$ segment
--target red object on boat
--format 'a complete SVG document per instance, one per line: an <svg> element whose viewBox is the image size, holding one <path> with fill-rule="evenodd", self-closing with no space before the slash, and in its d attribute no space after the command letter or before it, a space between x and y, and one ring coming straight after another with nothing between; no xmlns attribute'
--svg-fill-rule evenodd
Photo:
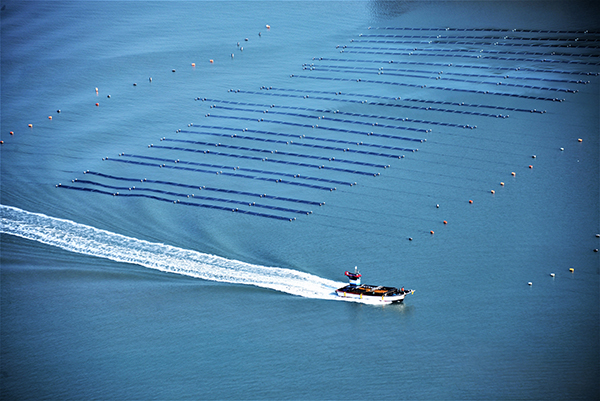
<svg viewBox="0 0 600 401"><path fill-rule="evenodd" d="M359 273L352 273L348 271L345 271L345 275L351 279L357 279L361 277L362 275Z"/></svg>

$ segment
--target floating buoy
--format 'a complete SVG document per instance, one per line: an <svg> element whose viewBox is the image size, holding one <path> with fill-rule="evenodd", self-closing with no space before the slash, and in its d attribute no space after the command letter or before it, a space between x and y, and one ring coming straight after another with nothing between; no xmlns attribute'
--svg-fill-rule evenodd
<svg viewBox="0 0 600 401"><path fill-rule="evenodd" d="M600 238L600 233L599 233L595 235L597 237L595 238ZM11 133L12 135L12 130Z"/></svg>
<svg viewBox="0 0 600 401"><path fill-rule="evenodd" d="M411 237L409 237L408 240L411 241L414 239Z"/></svg>
<svg viewBox="0 0 600 401"><path fill-rule="evenodd" d="M531 286L532 286L532 282L528 282L528 285Z"/></svg>
<svg viewBox="0 0 600 401"><path fill-rule="evenodd" d="M492 189L490 192L492 193L490 194L495 194L495 190Z"/></svg>
<svg viewBox="0 0 600 401"><path fill-rule="evenodd" d="M552 277L555 277L555 273L550 273L551 278Z"/></svg>
<svg viewBox="0 0 600 401"><path fill-rule="evenodd" d="M97 95L98 93L98 89L96 86L95 91Z"/></svg>
<svg viewBox="0 0 600 401"><path fill-rule="evenodd" d="M564 148L562 147L561 146L560 151L564 151Z"/></svg>
<svg viewBox="0 0 600 401"><path fill-rule="evenodd" d="M107 95L107 98L111 98L111 95Z"/></svg>
<svg viewBox="0 0 600 401"><path fill-rule="evenodd" d="M48 116L48 119L51 120L52 120L52 116Z"/></svg>
<svg viewBox="0 0 600 401"><path fill-rule="evenodd" d="M152 82L152 77L149 77L149 82Z"/></svg>
<svg viewBox="0 0 600 401"><path fill-rule="evenodd" d="M10 135L14 135L14 132L12 131L10 131Z"/></svg>
<svg viewBox="0 0 600 401"><path fill-rule="evenodd" d="M211 62L209 63L214 63L214 60L212 59L208 60Z"/></svg>
<svg viewBox="0 0 600 401"><path fill-rule="evenodd" d="M28 124L28 127L32 128L34 126L32 124Z"/></svg>
<svg viewBox="0 0 600 401"><path fill-rule="evenodd" d="M61 110L59 109L58 108L57 113L61 113Z"/></svg>
<svg viewBox="0 0 600 401"><path fill-rule="evenodd" d="M432 231L431 229L430 234L433 235L434 233L433 229Z"/></svg>
<svg viewBox="0 0 600 401"><path fill-rule="evenodd" d="M597 247L596 249L595 247L594 252L598 252L599 251Z"/></svg>
<svg viewBox="0 0 600 401"><path fill-rule="evenodd" d="M270 26L270 25L267 24L266 27L268 29L272 28Z"/></svg>
<svg viewBox="0 0 600 401"><path fill-rule="evenodd" d="M582 142L584 140L582 138L578 138L578 142Z"/></svg>
<svg viewBox="0 0 600 401"><path fill-rule="evenodd" d="M469 204L472 204L474 202L471 200L469 200Z"/></svg>
<svg viewBox="0 0 600 401"><path fill-rule="evenodd" d="M569 271L572 273L574 272L574 268L572 267L568 269L570 270Z"/></svg>
<svg viewBox="0 0 600 401"><path fill-rule="evenodd" d="M0 144L4 144L4 141L2 140L0 140Z"/></svg>
<svg viewBox="0 0 600 401"><path fill-rule="evenodd" d="M99 106L99 103L97 103L94 105Z"/></svg>
<svg viewBox="0 0 600 401"><path fill-rule="evenodd" d="M503 186L504 186L504 182L500 182L500 185Z"/></svg>
<svg viewBox="0 0 600 401"><path fill-rule="evenodd" d="M512 177L513 176L516 176L516 173L515 172L511 172Z"/></svg>
<svg viewBox="0 0 600 401"><path fill-rule="evenodd" d="M531 169L534 167L531 165L527 166Z"/></svg>
<svg viewBox="0 0 600 401"><path fill-rule="evenodd" d="M445 224L446 226L447 222L446 219L445 221L444 219L443 224Z"/></svg>
<svg viewBox="0 0 600 401"><path fill-rule="evenodd" d="M536 157L536 155L532 155L532 158L535 159Z"/></svg>
<svg viewBox="0 0 600 401"><path fill-rule="evenodd" d="M172 72L176 72L176 70L174 69L172 69Z"/></svg>
<svg viewBox="0 0 600 401"><path fill-rule="evenodd" d="M440 207L439 204L436 204L436 208L439 208Z"/></svg>
<svg viewBox="0 0 600 401"><path fill-rule="evenodd" d="M137 83L133 83L133 86L137 86Z"/></svg>
<svg viewBox="0 0 600 401"><path fill-rule="evenodd" d="M194 67L195 67L195 63L191 63L191 66Z"/></svg>

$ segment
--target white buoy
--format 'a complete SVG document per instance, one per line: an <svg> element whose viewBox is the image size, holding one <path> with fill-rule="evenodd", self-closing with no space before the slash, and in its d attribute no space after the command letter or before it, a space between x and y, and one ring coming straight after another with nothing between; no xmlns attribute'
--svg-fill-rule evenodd
<svg viewBox="0 0 600 401"><path fill-rule="evenodd" d="M531 286L532 286L532 282L528 282L528 285Z"/></svg>
<svg viewBox="0 0 600 401"><path fill-rule="evenodd" d="M555 277L555 273L550 273L551 278L552 277Z"/></svg>

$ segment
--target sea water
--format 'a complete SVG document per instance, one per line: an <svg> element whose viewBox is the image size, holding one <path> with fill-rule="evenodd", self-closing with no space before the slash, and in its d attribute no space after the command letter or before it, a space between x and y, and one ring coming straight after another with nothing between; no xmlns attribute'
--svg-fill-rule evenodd
<svg viewBox="0 0 600 401"><path fill-rule="evenodd" d="M2 10L1 146L1 395L7 399L360 399L372 396L399 399L597 399L599 394L599 263L599 166L598 7L592 2L125 2L8 2ZM357 265L365 283L416 289L402 304L376 306L339 300L333 293Z"/></svg>

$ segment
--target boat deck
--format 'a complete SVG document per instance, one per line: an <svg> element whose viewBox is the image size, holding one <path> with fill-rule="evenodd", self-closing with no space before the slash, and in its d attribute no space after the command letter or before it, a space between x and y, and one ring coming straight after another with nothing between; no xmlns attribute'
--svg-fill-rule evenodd
<svg viewBox="0 0 600 401"><path fill-rule="evenodd" d="M367 285L362 285L358 286L350 284L337 290L339 292L343 292L353 294L368 296L386 296L401 295L406 293L410 291L403 291L394 287L390 287Z"/></svg>

